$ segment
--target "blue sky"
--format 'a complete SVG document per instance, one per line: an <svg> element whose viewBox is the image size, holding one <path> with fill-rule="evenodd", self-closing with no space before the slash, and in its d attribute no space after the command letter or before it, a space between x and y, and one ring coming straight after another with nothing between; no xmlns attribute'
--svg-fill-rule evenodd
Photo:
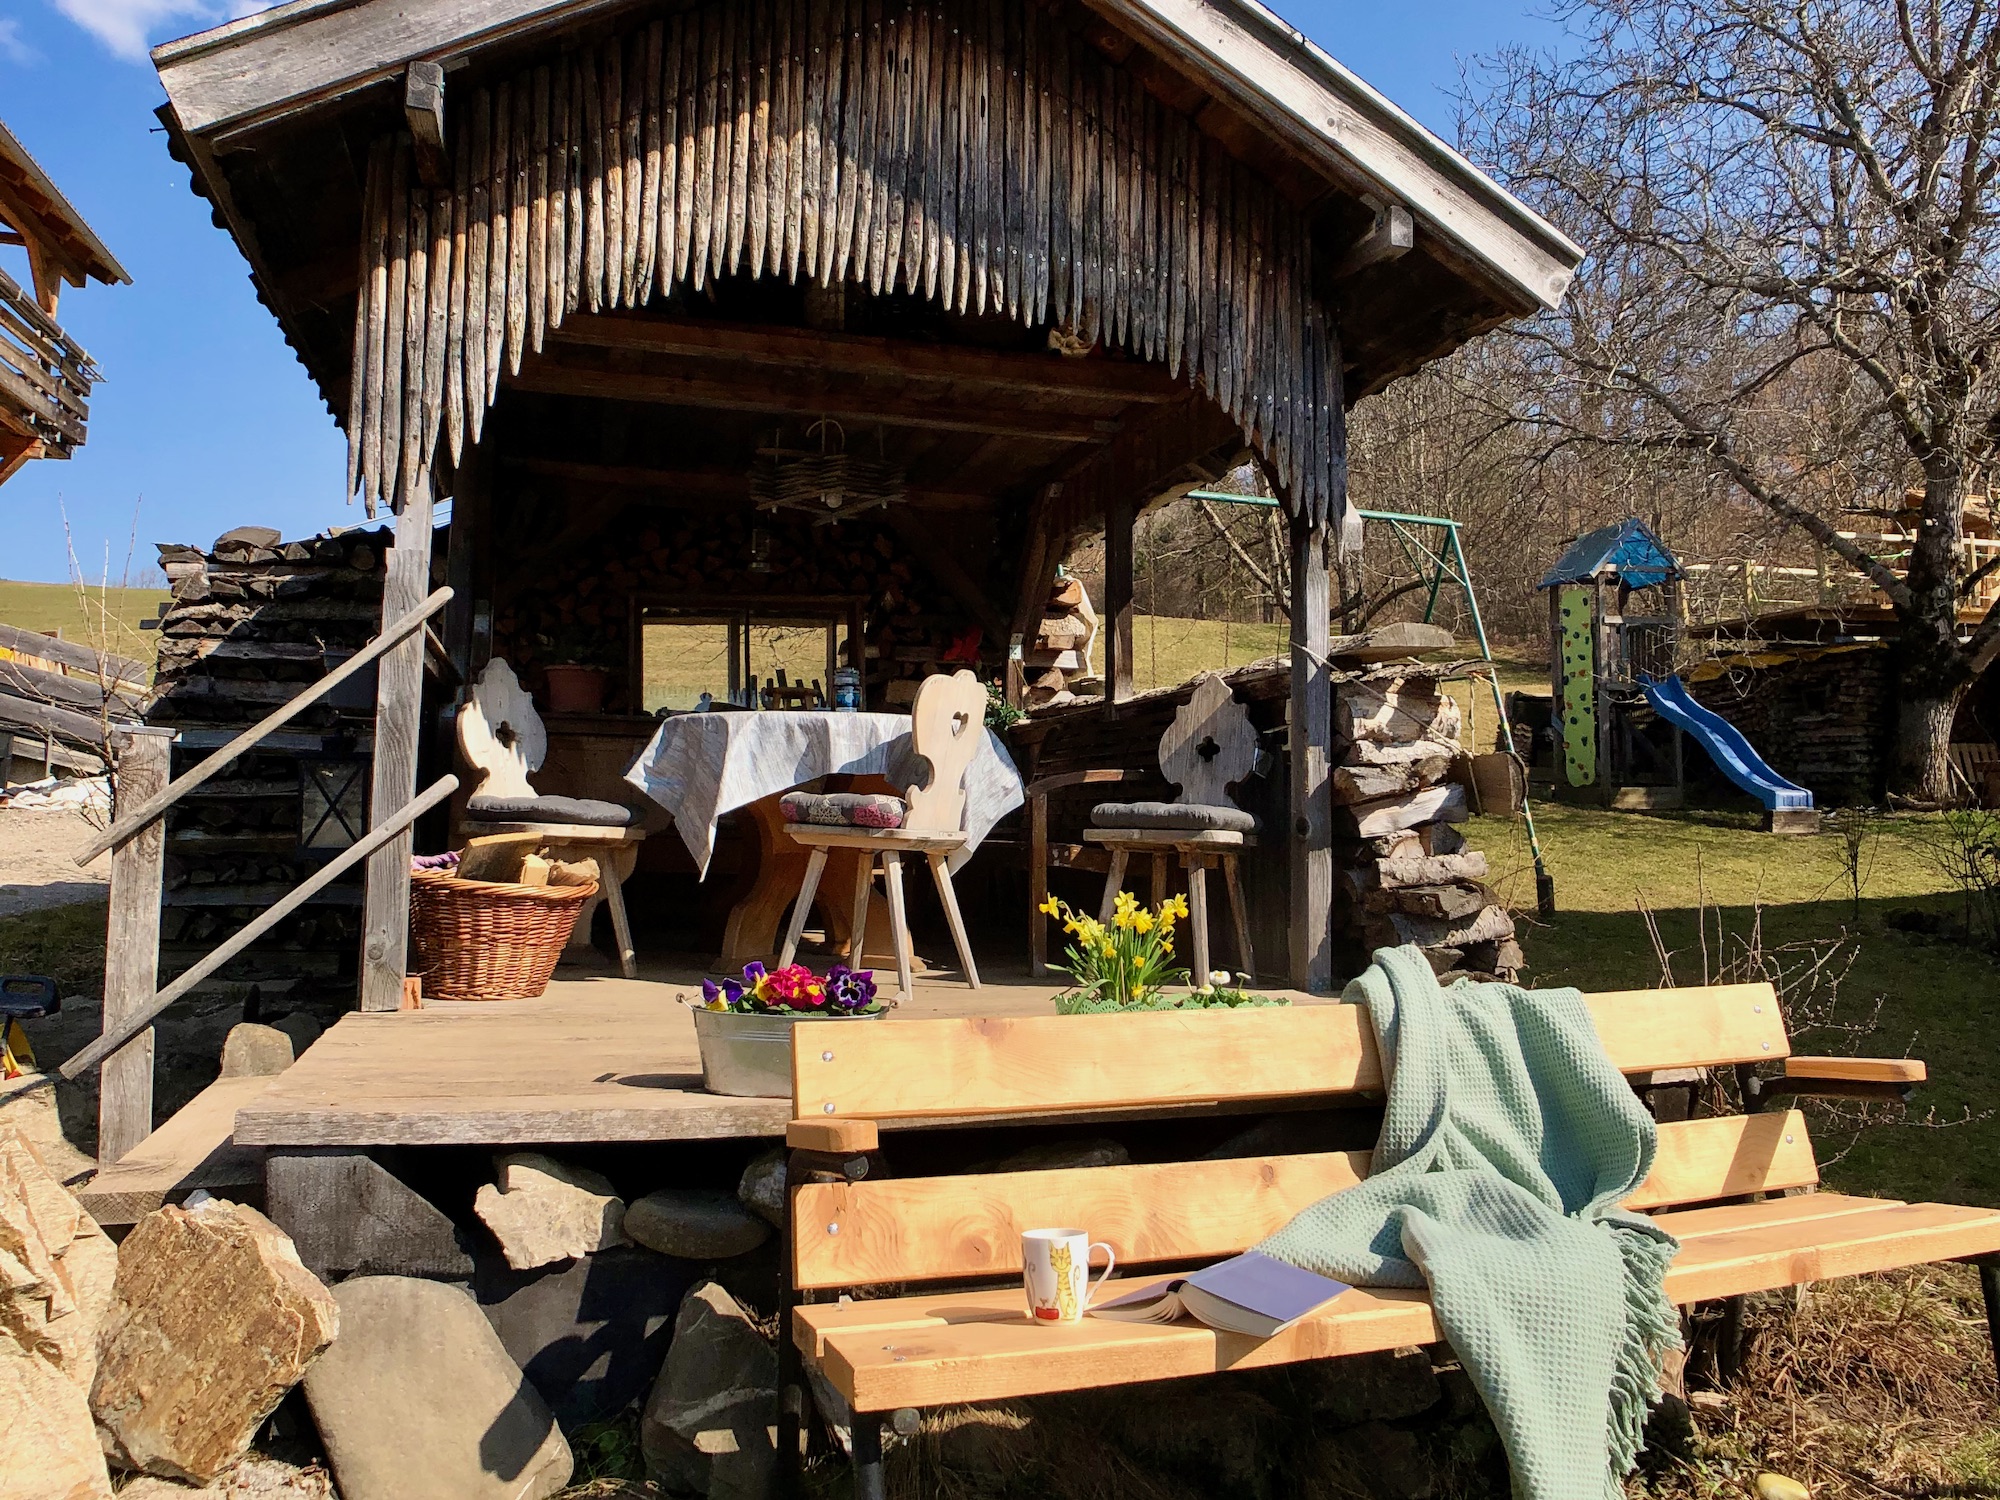
<svg viewBox="0 0 2000 1500"><path fill-rule="evenodd" d="M67 194L134 278L134 286L66 289L60 319L97 360L106 377L94 395L89 443L74 460L33 462L0 490L0 578L60 581L72 572L64 516L85 578L118 581L152 569L155 541L206 543L232 526L264 523L294 537L363 517L343 502L344 448L338 429L250 287L244 263L169 156L152 111L165 99L143 48L262 6L247 0L6 0L0 11L0 115ZM1276 0L1276 8L1355 72L1449 139L1460 61L1513 42L1545 43L1552 38L1534 0ZM25 283L23 252L0 246L0 266Z"/></svg>

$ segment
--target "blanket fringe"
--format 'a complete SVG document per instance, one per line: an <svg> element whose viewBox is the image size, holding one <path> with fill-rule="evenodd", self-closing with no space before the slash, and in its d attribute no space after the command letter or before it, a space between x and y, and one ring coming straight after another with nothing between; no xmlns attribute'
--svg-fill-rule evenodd
<svg viewBox="0 0 2000 1500"><path fill-rule="evenodd" d="M1615 1365L1610 1403L1605 1494L1608 1500L1624 1500L1623 1478L1635 1468L1643 1446L1645 1421L1658 1395L1664 1358L1682 1346L1679 1311L1664 1295L1664 1278L1678 1247L1675 1241L1647 1227L1609 1223L1619 1250L1627 1308L1625 1331Z"/></svg>

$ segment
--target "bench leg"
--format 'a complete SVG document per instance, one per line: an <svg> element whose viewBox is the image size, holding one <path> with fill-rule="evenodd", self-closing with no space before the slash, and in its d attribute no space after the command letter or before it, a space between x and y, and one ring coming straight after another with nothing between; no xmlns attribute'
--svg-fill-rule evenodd
<svg viewBox="0 0 2000 1500"><path fill-rule="evenodd" d="M1223 856L1222 865L1235 932L1239 965L1246 978L1245 982L1254 985L1257 972L1245 901L1240 879L1238 855Z"/></svg>
<svg viewBox="0 0 2000 1500"><path fill-rule="evenodd" d="M1723 1315L1716 1352L1717 1375L1723 1385L1733 1385L1741 1375L1744 1338L1744 1319L1746 1297L1739 1295L1725 1299Z"/></svg>
<svg viewBox="0 0 2000 1500"><path fill-rule="evenodd" d="M1980 1282L1989 1335L1989 1340L1996 1359L1996 1363L2000 1363L2000 1260L1989 1259L1978 1263Z"/></svg>
<svg viewBox="0 0 2000 1500"><path fill-rule="evenodd" d="M1187 872L1189 903L1189 923L1192 950L1191 983L1197 989L1209 983L1210 952L1205 862L1199 855L1187 860Z"/></svg>
<svg viewBox="0 0 2000 1500"><path fill-rule="evenodd" d="M855 1500L886 1500L886 1493L882 1457L880 1413L856 1411L853 1415L851 1433Z"/></svg>
<svg viewBox="0 0 2000 1500"><path fill-rule="evenodd" d="M977 990L981 985L945 855L939 852L931 852L927 857L934 880L969 988Z"/></svg>
<svg viewBox="0 0 2000 1500"><path fill-rule="evenodd" d="M618 953L621 975L628 980L638 978L635 949L626 906L623 898L621 876L614 863L614 857L607 857L599 863L605 899L610 912L615 943Z"/></svg>
<svg viewBox="0 0 2000 1500"><path fill-rule="evenodd" d="M850 937L847 963L851 969L860 970L866 967L866 943L867 925L874 873L875 857L872 851L858 850L858 868L855 883L850 924Z"/></svg>
<svg viewBox="0 0 2000 1500"><path fill-rule="evenodd" d="M1129 850L1112 848L1109 854L1108 872L1100 905L1099 921L1107 925L1112 921L1116 897L1121 890L1129 858Z"/></svg>
<svg viewBox="0 0 2000 1500"><path fill-rule="evenodd" d="M794 908L779 957L779 968L785 967L791 964L813 904L828 857L827 847L821 845L812 847L801 889Z"/></svg>
<svg viewBox="0 0 2000 1500"><path fill-rule="evenodd" d="M913 998L913 965L911 941L907 920L901 851L889 847L882 854L885 883L891 915L898 980L898 998L906 1003Z"/></svg>

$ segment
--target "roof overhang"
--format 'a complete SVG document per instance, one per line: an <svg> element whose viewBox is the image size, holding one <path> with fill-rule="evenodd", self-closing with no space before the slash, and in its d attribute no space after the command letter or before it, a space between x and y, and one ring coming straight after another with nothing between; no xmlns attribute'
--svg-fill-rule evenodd
<svg viewBox="0 0 2000 1500"><path fill-rule="evenodd" d="M23 233L35 236L58 255L67 280L80 287L91 276L106 284L129 284L132 279L18 139L4 124L0 124L0 215Z"/></svg>
<svg viewBox="0 0 2000 1500"><path fill-rule="evenodd" d="M1255 0L1087 0L1093 9L1219 92L1333 180L1351 183L1409 209L1418 224L1479 268L1498 298L1517 314L1558 305L1584 252L1403 111ZM156 49L152 55L182 131L224 151L232 139L397 78L416 60L450 64L491 45L638 6L639 0L297 0Z"/></svg>

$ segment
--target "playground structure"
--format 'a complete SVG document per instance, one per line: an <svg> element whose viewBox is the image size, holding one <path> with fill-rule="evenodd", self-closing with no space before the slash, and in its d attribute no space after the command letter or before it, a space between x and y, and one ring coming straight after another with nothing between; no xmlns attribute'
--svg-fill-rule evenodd
<svg viewBox="0 0 2000 1500"><path fill-rule="evenodd" d="M1627 810L1679 809L1685 802L1684 738L1692 738L1729 780L1764 806L1767 830L1808 833L1817 830L1812 793L1776 774L1734 725L1693 699L1677 673L1685 622L1682 567L1656 535L1637 517L1578 537L1537 585L1550 597L1552 730L1557 786L1600 798L1609 807Z"/></svg>

